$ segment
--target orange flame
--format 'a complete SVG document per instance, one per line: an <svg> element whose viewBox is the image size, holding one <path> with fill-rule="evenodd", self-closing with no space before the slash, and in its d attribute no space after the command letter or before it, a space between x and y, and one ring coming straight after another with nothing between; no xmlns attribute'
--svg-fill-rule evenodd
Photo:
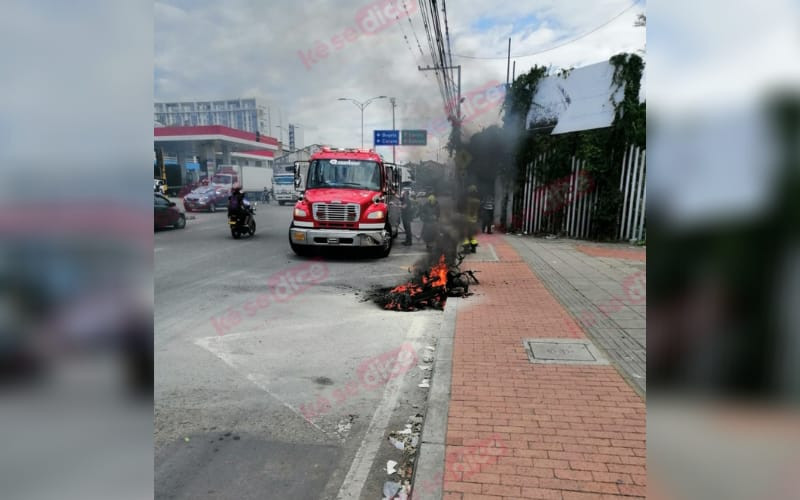
<svg viewBox="0 0 800 500"><path fill-rule="evenodd" d="M439 263L431 269L432 270L428 273L431 278L437 278L432 284L433 287L441 287L446 286L447 280L447 275L448 267L446 263L445 257L443 254L440 258Z"/></svg>
<svg viewBox="0 0 800 500"><path fill-rule="evenodd" d="M426 287L435 288L441 288L446 287L447 283L448 267L445 256L441 255L438 264L434 265L431 269L420 277L421 284L412 281L404 284L399 285L390 290L389 294L406 294L411 297L424 291ZM403 308L400 301L392 300L383 307L386 309L395 309L399 310ZM431 297L429 305L440 305L444 303L442 298ZM422 304L429 302L426 299Z"/></svg>

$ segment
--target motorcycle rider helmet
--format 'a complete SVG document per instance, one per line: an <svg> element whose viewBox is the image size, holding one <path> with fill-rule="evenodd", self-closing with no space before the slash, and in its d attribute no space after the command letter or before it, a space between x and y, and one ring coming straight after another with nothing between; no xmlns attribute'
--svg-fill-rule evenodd
<svg viewBox="0 0 800 500"><path fill-rule="evenodd" d="M239 184L235 184L234 186L233 184L232 191L234 193L238 193L241 191L241 187Z"/></svg>
<svg viewBox="0 0 800 500"><path fill-rule="evenodd" d="M474 185L470 185L468 188L468 192L471 193L476 193L477 191L477 187Z"/></svg>
<svg viewBox="0 0 800 500"><path fill-rule="evenodd" d="M428 202L431 204L434 204L436 201L436 197L434 195L430 195L428 198Z"/></svg>

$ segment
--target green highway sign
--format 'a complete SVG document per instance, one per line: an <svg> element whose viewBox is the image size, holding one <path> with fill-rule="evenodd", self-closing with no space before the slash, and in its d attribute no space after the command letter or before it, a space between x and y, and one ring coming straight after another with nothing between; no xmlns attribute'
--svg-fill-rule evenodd
<svg viewBox="0 0 800 500"><path fill-rule="evenodd" d="M416 145L423 146L427 145L427 130L401 130L401 145Z"/></svg>

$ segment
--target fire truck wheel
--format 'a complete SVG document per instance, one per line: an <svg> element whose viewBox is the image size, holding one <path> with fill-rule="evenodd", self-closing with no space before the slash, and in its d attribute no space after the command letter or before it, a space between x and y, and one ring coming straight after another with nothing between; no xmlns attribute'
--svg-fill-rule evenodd
<svg viewBox="0 0 800 500"><path fill-rule="evenodd" d="M310 255L310 251L307 247L300 245L296 245L290 241L290 246L292 250L297 256L302 257L306 257Z"/></svg>
<svg viewBox="0 0 800 500"><path fill-rule="evenodd" d="M391 251L393 244L394 238L391 237L392 233L392 229L391 226L387 225L385 230L388 234L387 243L385 243L383 247L379 248L376 253L378 258L384 258L388 257Z"/></svg>

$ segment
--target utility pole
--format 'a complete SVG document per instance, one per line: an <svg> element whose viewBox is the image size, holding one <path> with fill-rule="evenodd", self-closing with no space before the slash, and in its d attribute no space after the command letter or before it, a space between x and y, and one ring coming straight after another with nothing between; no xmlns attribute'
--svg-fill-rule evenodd
<svg viewBox="0 0 800 500"><path fill-rule="evenodd" d="M428 66L424 68L418 65L418 70L423 71L437 71L447 69L457 69L458 73L458 81L457 114L456 118L458 123L460 124L461 118L461 65L454 66L446 66L434 67Z"/></svg>
<svg viewBox="0 0 800 500"><path fill-rule="evenodd" d="M509 37L508 42L508 50L507 67L506 84L506 88L508 88L509 84L509 78L510 58L511 38L512 37Z"/></svg>
<svg viewBox="0 0 800 500"><path fill-rule="evenodd" d="M279 108L279 123L278 127L280 131L281 129L280 135L280 139L281 147L283 146L282 131L283 131L282 120L282 112Z"/></svg>
<svg viewBox="0 0 800 500"><path fill-rule="evenodd" d="M458 73L458 79L457 110L457 114L453 128L455 133L456 141L454 146L457 152L460 152L461 148L461 124L462 120L461 109L461 103L462 99L461 94L461 65L455 65L457 66L425 67L427 68L417 67L421 71L428 71L433 70L435 71L447 69L457 69ZM463 189L463 176L466 169L466 165L459 166L459 160L455 160L456 169L461 174L462 178L460 179L461 189ZM453 112L449 108L448 113Z"/></svg>

